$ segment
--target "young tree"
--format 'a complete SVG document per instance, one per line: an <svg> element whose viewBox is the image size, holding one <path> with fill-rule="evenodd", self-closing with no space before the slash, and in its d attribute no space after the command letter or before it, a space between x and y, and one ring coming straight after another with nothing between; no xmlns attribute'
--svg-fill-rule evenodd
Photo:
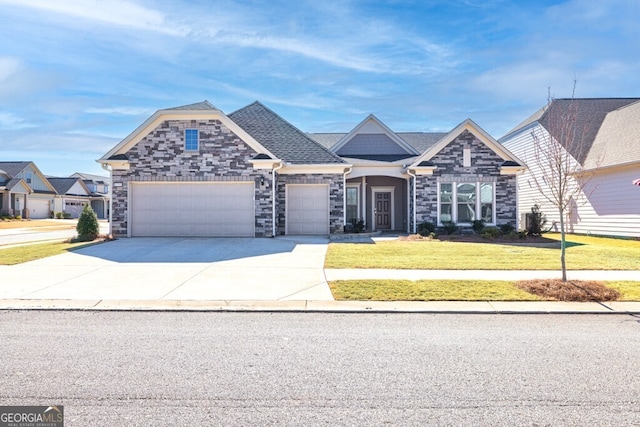
<svg viewBox="0 0 640 427"><path fill-rule="evenodd" d="M93 210L88 202L84 207L82 211L77 224L76 229L78 235L78 239L84 241L90 241L95 240L99 233L99 225L96 213Z"/></svg>
<svg viewBox="0 0 640 427"><path fill-rule="evenodd" d="M588 112L580 110L581 103L574 98L575 90L575 81L571 99L555 100L549 94L543 125L548 132L532 131L533 145L533 161L539 172L530 174L540 194L545 200L558 210L561 238L561 253L560 257L563 283L567 281L566 272L566 216L570 209L574 208L579 200L586 200L585 187L596 172L595 168L587 172L583 171L580 163L587 155L590 145L586 138L588 131Z"/></svg>

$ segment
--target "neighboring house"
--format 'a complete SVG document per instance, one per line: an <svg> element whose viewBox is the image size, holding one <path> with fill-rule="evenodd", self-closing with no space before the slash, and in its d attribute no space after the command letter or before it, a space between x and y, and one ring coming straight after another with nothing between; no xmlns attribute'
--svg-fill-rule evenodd
<svg viewBox="0 0 640 427"><path fill-rule="evenodd" d="M54 201L56 194L56 190L33 162L25 161L21 162L0 162L0 215L15 216L19 215L25 218L48 218L54 208Z"/></svg>
<svg viewBox="0 0 640 427"><path fill-rule="evenodd" d="M569 117L575 120L574 129L579 138L576 143L571 145L569 154L564 147L580 173L591 175L590 180L572 202L565 218L568 232L589 234L640 237L640 189L632 184L640 169L640 98L599 98L595 99L557 99L534 114L500 139L501 143L527 164L528 172L518 176L519 198L519 210L524 215L535 204L539 205L551 224L559 220L557 208L548 202L535 184L534 175L542 187L546 189L544 168L536 158L534 147L534 141L557 140L553 124L563 117Z"/></svg>
<svg viewBox="0 0 640 427"><path fill-rule="evenodd" d="M111 233L117 236L232 236L265 237L286 234L324 235L342 233L352 220L364 220L368 229L415 232L418 223L451 221L469 227L472 220L482 218L489 224L517 223L516 174L525 168L522 163L471 120L466 120L449 133L395 133L372 115L347 134L306 134L258 102L227 115L206 101L199 103L158 111L98 161L111 171L112 185Z"/></svg>
<svg viewBox="0 0 640 427"><path fill-rule="evenodd" d="M107 219L109 216L109 196L110 178L97 175L76 172L70 176L72 177L76 177L81 179L91 193L91 206L99 219Z"/></svg>
<svg viewBox="0 0 640 427"><path fill-rule="evenodd" d="M85 204L91 204L92 201L91 192L80 178L76 177L48 177L49 182L53 185L56 190L57 194L54 205L54 211L67 213L73 218L78 218Z"/></svg>

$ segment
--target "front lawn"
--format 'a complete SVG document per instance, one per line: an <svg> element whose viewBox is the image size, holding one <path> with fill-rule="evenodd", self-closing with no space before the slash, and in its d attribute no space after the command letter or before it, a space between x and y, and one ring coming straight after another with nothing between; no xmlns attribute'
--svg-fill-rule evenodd
<svg viewBox="0 0 640 427"><path fill-rule="evenodd" d="M516 287L515 282L507 281L434 280L420 280L416 281L404 280L348 280L346 281L334 281L329 284L333 295L336 300L349 301L365 300L382 301L536 301L543 299ZM619 301L640 301L640 282L607 282L606 286L619 291L621 295Z"/></svg>
<svg viewBox="0 0 640 427"><path fill-rule="evenodd" d="M68 251L93 244L84 242L75 243L57 242L51 242L49 243L31 244L20 246L16 246L5 248L0 247L0 265L13 265L48 257L61 254Z"/></svg>
<svg viewBox="0 0 640 427"><path fill-rule="evenodd" d="M546 234L545 238L558 241L557 244L535 246L527 244L527 240L516 240L512 242L486 243L474 243L432 240L402 240L382 241L371 244L363 243L330 243L324 268L434 269L483 270L560 270L559 234ZM567 237L568 245L566 258L568 270L639 270L640 241L571 235Z"/></svg>

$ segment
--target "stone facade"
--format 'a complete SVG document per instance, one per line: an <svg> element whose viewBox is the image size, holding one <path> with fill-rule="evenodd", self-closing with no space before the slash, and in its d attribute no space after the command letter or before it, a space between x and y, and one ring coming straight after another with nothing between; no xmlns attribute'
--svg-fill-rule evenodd
<svg viewBox="0 0 640 427"><path fill-rule="evenodd" d="M418 175L416 179L416 193L417 197L416 208L416 224L426 221L438 224L438 183L447 182L490 182L495 184L495 211L496 225L509 223L515 226L517 221L516 182L516 175L500 175L500 166L505 161L483 143L470 132L465 130L430 160L437 168L432 175ZM463 165L463 149L471 149L471 166L467 167Z"/></svg>
<svg viewBox="0 0 640 427"><path fill-rule="evenodd" d="M277 234L284 235L286 231L286 184L329 184L329 230L330 234L342 233L344 228L343 218L344 206L344 194L343 175L339 174L285 174L277 176Z"/></svg>
<svg viewBox="0 0 640 427"><path fill-rule="evenodd" d="M184 182L205 181L218 182L241 181L255 181L255 233L257 237L270 236L272 231L272 186L270 170L255 170L250 162L257 153L218 120L197 120L175 121L171 120L163 122L126 153L130 166L130 170L113 170L113 193L112 230L115 236L127 236L128 206L128 183L134 181L179 181ZM184 129L199 129L199 149L195 151L185 151L184 146Z"/></svg>

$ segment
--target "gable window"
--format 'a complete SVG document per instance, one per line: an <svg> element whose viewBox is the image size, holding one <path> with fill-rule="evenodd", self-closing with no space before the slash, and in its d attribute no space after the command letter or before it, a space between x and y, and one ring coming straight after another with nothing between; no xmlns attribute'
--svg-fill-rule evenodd
<svg viewBox="0 0 640 427"><path fill-rule="evenodd" d="M358 187L347 187L346 192L346 216L347 224L351 224L353 220L358 221L359 217L358 200Z"/></svg>
<svg viewBox="0 0 640 427"><path fill-rule="evenodd" d="M32 174L31 172L27 172L26 174L26 178L25 180L27 184L31 184L32 182Z"/></svg>
<svg viewBox="0 0 640 427"><path fill-rule="evenodd" d="M495 208L494 183L490 182L462 182L460 183L439 183L438 198L438 218L440 224L450 221L461 224L471 224L473 220L481 219L488 224L492 224L495 222L494 217Z"/></svg>
<svg viewBox="0 0 640 427"><path fill-rule="evenodd" d="M199 137L197 129L185 129L185 151L198 151L199 147Z"/></svg>

